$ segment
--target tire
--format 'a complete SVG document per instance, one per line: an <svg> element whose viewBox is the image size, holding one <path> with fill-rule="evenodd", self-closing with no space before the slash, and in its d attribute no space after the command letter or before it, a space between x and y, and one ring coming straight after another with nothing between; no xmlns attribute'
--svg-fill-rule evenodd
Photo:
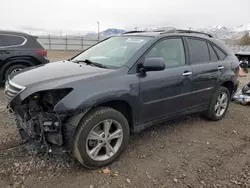
<svg viewBox="0 0 250 188"><path fill-rule="evenodd" d="M220 86L217 90L212 97L210 104L209 103L207 110L201 115L204 117L209 120L216 121L221 120L225 115L228 109L230 100L230 95L229 91L226 87ZM223 94L225 94L227 98L227 102L226 102L222 104L226 104L226 106L223 112L219 115L215 112L219 112L215 110L216 106L217 104L218 106L218 98Z"/></svg>
<svg viewBox="0 0 250 188"><path fill-rule="evenodd" d="M73 154L82 165L88 168L93 169L102 167L107 165L111 163L117 159L123 152L127 146L129 137L129 125L127 120L120 112L108 107L97 107L89 112L81 121L78 126L76 130L74 139L73 144ZM114 138L111 142L107 141L94 140L88 139L95 134L90 134L94 130L96 134L96 129L103 124L104 128L104 123L111 120L112 122L110 130L117 126L118 128L113 130L119 131L122 130L122 133L119 133L119 138ZM100 149L98 154L97 154L95 159L90 155L91 151L99 145L103 144L104 142L104 146ZM117 152L111 152L113 155L108 158L107 152L108 142L110 147L113 141L118 145L114 145L113 151ZM98 139L100 135L106 135L102 129L98 135ZM90 143L94 145L89 151ZM106 153L105 155L97 155L102 152ZM111 137L114 132L109 132ZM115 146L119 146L115 150ZM122 140L121 136L122 134Z"/></svg>
<svg viewBox="0 0 250 188"><path fill-rule="evenodd" d="M13 65L9 67L8 67L4 73L4 81L6 81L7 80L9 75L15 70L21 69L19 70L26 68L27 66L20 64L15 64L17 65Z"/></svg>

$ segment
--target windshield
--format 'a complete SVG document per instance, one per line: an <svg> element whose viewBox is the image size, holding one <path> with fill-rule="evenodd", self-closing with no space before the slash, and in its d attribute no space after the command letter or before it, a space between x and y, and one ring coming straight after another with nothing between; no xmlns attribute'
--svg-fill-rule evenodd
<svg viewBox="0 0 250 188"><path fill-rule="evenodd" d="M101 64L107 67L114 68L115 68L119 67L123 65L138 51L150 40L151 40L151 37L128 36L127 36L119 36L115 37L112 37L88 49L71 60L74 61L83 61L87 60Z"/></svg>
<svg viewBox="0 0 250 188"><path fill-rule="evenodd" d="M250 46L249 46L245 48L244 51L249 52L250 52Z"/></svg>

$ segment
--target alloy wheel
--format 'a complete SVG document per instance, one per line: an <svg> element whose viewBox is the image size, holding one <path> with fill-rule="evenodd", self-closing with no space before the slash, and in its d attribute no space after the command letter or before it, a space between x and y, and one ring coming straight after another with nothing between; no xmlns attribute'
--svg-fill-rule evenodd
<svg viewBox="0 0 250 188"><path fill-rule="evenodd" d="M16 73L17 72L23 69L21 68L17 68L13 70L12 70L10 74Z"/></svg>
<svg viewBox="0 0 250 188"><path fill-rule="evenodd" d="M123 139L123 130L121 125L116 121L111 119L108 119L101 122L94 126L92 130L89 133L87 139L86 145L86 149L88 156L92 159L96 161L103 161L107 160L113 156L118 151L121 146Z"/></svg>
<svg viewBox="0 0 250 188"><path fill-rule="evenodd" d="M216 116L218 117L222 116L225 112L227 108L228 104L228 97L226 93L224 92L222 92L218 97L216 103L215 108L214 108Z"/></svg>

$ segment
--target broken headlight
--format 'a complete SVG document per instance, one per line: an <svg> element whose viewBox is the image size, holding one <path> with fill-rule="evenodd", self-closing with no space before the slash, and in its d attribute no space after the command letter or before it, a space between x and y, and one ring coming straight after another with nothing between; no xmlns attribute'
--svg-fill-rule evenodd
<svg viewBox="0 0 250 188"><path fill-rule="evenodd" d="M42 104L44 111L50 112L53 111L54 106L67 95L73 90L72 88L68 88L66 89L62 89L52 90L46 91L42 93Z"/></svg>

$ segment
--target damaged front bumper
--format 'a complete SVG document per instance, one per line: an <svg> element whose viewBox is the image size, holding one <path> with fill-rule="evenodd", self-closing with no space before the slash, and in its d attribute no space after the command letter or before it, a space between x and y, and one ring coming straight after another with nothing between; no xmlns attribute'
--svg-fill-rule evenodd
<svg viewBox="0 0 250 188"><path fill-rule="evenodd" d="M18 130L23 141L28 143L28 148L34 149L38 151L50 153L60 153L70 151L72 147L72 139L74 136L74 131L76 126L68 125L67 120L71 113L55 113L52 108L48 109L53 105L55 101L52 101L53 104L49 103L54 96L52 96L49 94L34 95L21 99L20 95L26 88L12 82L8 80L5 85L5 89L4 92L6 97L7 103L7 108L10 112L14 114ZM43 99L45 98L49 99L47 101ZM47 107L43 104L47 103Z"/></svg>
<svg viewBox="0 0 250 188"><path fill-rule="evenodd" d="M63 120L64 122L65 115L58 115L51 113L40 113L36 116L27 121L25 120L19 115L15 113L16 121L18 130L23 141L27 142L35 147L28 147L40 152L53 153L60 153L69 152L71 149L72 138L73 138L75 128L66 124L62 124Z"/></svg>

